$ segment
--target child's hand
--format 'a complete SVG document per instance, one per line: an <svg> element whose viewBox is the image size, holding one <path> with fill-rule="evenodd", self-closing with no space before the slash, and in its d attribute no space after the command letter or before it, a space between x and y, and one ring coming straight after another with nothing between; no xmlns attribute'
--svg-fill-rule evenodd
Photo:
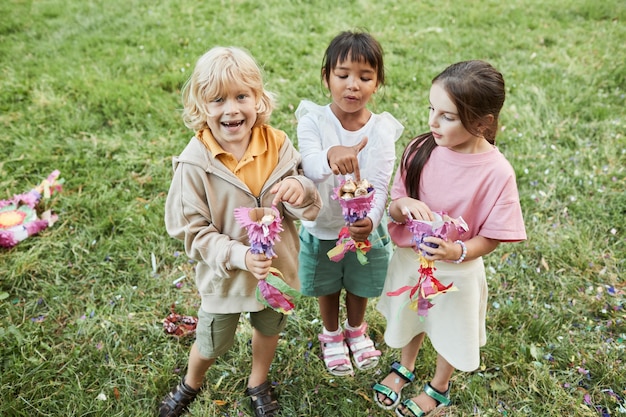
<svg viewBox="0 0 626 417"><path fill-rule="evenodd" d="M433 236L428 236L423 239L424 242L417 246L428 254L425 258L432 261L439 260L456 260L461 256L462 250L461 246L459 244L441 239ZM432 247L426 244L427 243L437 245L437 247Z"/></svg>
<svg viewBox="0 0 626 417"><path fill-rule="evenodd" d="M286 202L295 207L299 206L303 203L305 196L305 192L304 188L300 182L294 178L288 178L275 185L269 192L276 195L272 203L274 207L280 202Z"/></svg>
<svg viewBox="0 0 626 417"><path fill-rule="evenodd" d="M463 255L463 247L459 244L432 236L424 238L424 242L433 243L440 246L436 248L429 247L423 243L418 246L431 255L425 257L429 260L441 260L456 261ZM500 243L500 241L478 235L465 242L467 252L464 260L471 260L488 254L494 251Z"/></svg>
<svg viewBox="0 0 626 417"><path fill-rule="evenodd" d="M368 216L363 219L357 220L357 221L349 225L349 229L350 235L353 240L358 242L362 242L366 241L371 232L373 228L373 222Z"/></svg>
<svg viewBox="0 0 626 417"><path fill-rule="evenodd" d="M249 249L245 256L245 263L248 271L252 273L257 280L265 279L269 273L272 263L272 259L265 256L265 254L253 254Z"/></svg>
<svg viewBox="0 0 626 417"><path fill-rule="evenodd" d="M394 206L395 210L399 210L401 214L405 216L405 218L411 218L417 220L422 220L433 221L434 217L432 212L428 206L424 202L408 197L403 197L394 201Z"/></svg>
<svg viewBox="0 0 626 417"><path fill-rule="evenodd" d="M328 164L334 175L340 175L353 174L356 181L360 181L360 173L357 155L368 143L368 138L364 137L360 143L354 146L349 147L345 146L334 146L329 149L327 155Z"/></svg>

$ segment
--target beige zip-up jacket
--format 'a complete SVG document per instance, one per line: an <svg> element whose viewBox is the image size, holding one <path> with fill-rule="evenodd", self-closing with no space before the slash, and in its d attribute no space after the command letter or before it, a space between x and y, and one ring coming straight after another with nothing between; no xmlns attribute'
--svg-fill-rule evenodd
<svg viewBox="0 0 626 417"><path fill-rule="evenodd" d="M170 236L183 241L186 255L197 262L195 281L202 300L200 305L204 311L211 313L231 313L260 311L265 307L256 300L255 292L258 281L246 268L245 255L249 248L247 233L235 220L234 210L239 207L270 207L274 196L268 192L277 182L289 177L295 178L304 186L306 197L301 207L293 207L286 203L279 203L277 207L281 215L283 230L274 248L277 256L272 263L283 275L285 280L291 287L299 289L298 267L299 238L295 220L314 220L319 212L322 201L313 182L301 174L301 156L287 137L280 150L279 161L257 199L250 191L247 186L210 153L195 136L179 156L173 158L174 174L165 205L165 225ZM287 135L266 125L254 129L272 130L274 134ZM274 136L263 135L268 140Z"/></svg>

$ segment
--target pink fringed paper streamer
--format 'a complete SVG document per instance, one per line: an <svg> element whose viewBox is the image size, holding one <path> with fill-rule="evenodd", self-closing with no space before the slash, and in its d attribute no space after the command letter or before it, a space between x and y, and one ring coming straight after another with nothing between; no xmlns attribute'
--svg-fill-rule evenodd
<svg viewBox="0 0 626 417"><path fill-rule="evenodd" d="M272 267L270 274L264 279L259 281L256 294L258 300L263 304L283 314L291 314L295 307L294 300L298 299L301 294L296 290L291 287L285 282L281 273L276 269Z"/></svg>
<svg viewBox="0 0 626 417"><path fill-rule="evenodd" d="M256 254L264 253L268 258L272 258L276 255L273 249L274 244L280 240L279 233L283 230L282 225L282 220L278 211L275 207L269 208L255 208L241 207L234 210L235 218L240 225L246 229L251 247L251 251Z"/></svg>

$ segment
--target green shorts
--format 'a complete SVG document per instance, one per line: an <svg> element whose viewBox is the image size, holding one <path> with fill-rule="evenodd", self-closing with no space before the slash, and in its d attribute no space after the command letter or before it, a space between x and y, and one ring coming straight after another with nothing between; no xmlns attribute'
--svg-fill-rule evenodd
<svg viewBox="0 0 626 417"><path fill-rule="evenodd" d="M210 359L219 357L226 353L234 344L236 332L241 313L227 314L214 314L205 312L201 308L198 312L198 321L196 329L196 346L201 356ZM269 308L256 312L250 312L250 320L252 327L256 329L264 335L270 336L278 334L284 330L287 320L287 316Z"/></svg>
<svg viewBox="0 0 626 417"><path fill-rule="evenodd" d="M347 252L342 260L338 262L331 261L328 257L327 252L336 246L336 240L320 240L309 233L304 226L300 228L299 274L302 294L309 296L322 296L337 293L344 288L350 293L365 298L378 297L382 292L391 253L391 244L385 220L368 237L373 246L366 255L368 263L364 265L360 264L354 252Z"/></svg>

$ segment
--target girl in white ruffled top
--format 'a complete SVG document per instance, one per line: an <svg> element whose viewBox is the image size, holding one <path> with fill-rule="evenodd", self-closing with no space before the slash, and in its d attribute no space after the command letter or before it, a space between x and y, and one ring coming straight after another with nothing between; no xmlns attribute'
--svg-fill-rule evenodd
<svg viewBox="0 0 626 417"><path fill-rule="evenodd" d="M389 185L395 162L395 142L403 132L403 126L389 113L374 114L367 108L370 98L384 82L383 52L381 46L371 35L361 32L342 32L332 40L325 53L321 74L324 85L329 89L332 99L330 104L321 106L309 101L302 101L296 111L298 144L305 176L315 181L324 202L316 221L302 221L299 275L302 294L318 297L323 328L319 338L326 367L334 375L352 375L353 371L350 353L357 369L369 369L377 365L381 353L368 336L365 314L368 298L380 296L391 252L391 243L388 235L385 212ZM372 247L367 254L367 263L363 266L358 260L355 252L348 252L338 263L329 259L327 252L334 247L345 222L339 202L330 199L335 187L342 183L347 174L356 180L367 179L375 190L372 208L364 219L358 220L349 226L350 237L357 242L371 241ZM346 319L342 326L339 315L342 290L345 290Z"/></svg>

